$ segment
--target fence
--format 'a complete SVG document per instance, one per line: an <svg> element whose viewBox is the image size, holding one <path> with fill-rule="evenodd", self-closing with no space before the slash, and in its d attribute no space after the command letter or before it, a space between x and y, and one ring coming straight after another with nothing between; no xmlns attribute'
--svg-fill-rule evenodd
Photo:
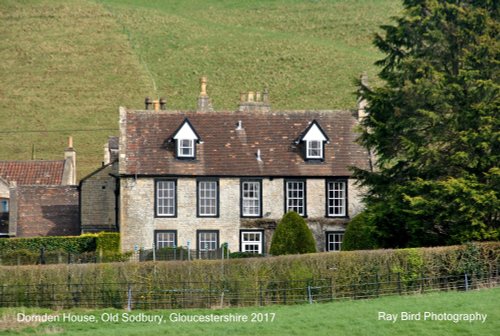
<svg viewBox="0 0 500 336"><path fill-rule="evenodd" d="M142 249L133 254L125 254L115 253L110 256L96 251L77 253L61 251L46 251L42 249L37 252L23 251L0 256L0 265L21 265L44 264L60 264L65 263L69 264L78 263L94 263L109 262L134 260L141 261L169 261L184 260L207 259L229 259L231 256L226 248L219 248L211 251L190 249L181 246L174 248L148 249ZM253 254L243 255L246 256L258 256ZM240 258L242 253L238 253Z"/></svg>
<svg viewBox="0 0 500 336"><path fill-rule="evenodd" d="M206 308L236 306L261 306L275 304L291 304L325 302L341 299L361 299L392 295L401 295L439 291L462 291L490 287L499 287L498 266L495 270L482 274L462 274L434 277L417 276L413 273L392 273L382 279L376 274L366 277L365 281L337 284L334 278L288 281L271 281L261 280L251 281L163 282L157 278L154 282L136 283L105 283L83 284L74 283L62 284L5 285L0 285L0 307L43 307L55 309L80 307L85 308L104 308L109 307L130 309L166 309L189 308Z"/></svg>

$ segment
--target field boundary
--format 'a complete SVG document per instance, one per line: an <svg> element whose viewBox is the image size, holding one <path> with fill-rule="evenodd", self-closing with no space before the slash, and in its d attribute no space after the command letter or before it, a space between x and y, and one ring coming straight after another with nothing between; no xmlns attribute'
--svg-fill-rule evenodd
<svg viewBox="0 0 500 336"><path fill-rule="evenodd" d="M345 299L365 299L386 296L419 294L444 291L465 291L499 287L500 281L498 264L496 268L487 273L467 273L435 277L427 277L423 274L407 273L392 273L382 278L377 274L366 276L363 280L341 285L336 284L333 278L273 281L260 280L256 282L242 281L173 282L162 282L157 279L154 284L146 282L142 283L133 282L84 284L80 283L17 285L0 285L0 307L37 307L55 309L82 308L114 308L132 310L241 307L246 306L263 306L277 304L283 305L326 302Z"/></svg>

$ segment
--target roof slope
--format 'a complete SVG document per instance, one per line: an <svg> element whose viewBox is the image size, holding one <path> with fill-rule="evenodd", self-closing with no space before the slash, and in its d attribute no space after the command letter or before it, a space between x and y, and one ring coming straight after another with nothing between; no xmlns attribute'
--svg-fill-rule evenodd
<svg viewBox="0 0 500 336"><path fill-rule="evenodd" d="M357 135L354 131L357 121L351 111L305 111L261 112L215 112L141 111L125 110L122 119L122 143L125 159L120 160L120 174L190 176L351 176L350 166L368 167L368 152L355 142ZM304 161L301 151L295 142L313 120L317 121L331 141L325 145L325 162L308 162ZM196 161L179 160L175 158L175 147L171 140L173 134L186 118L189 120L203 141L196 145ZM236 130L238 120L242 122L242 130ZM259 149L262 161L257 160L256 154Z"/></svg>
<svg viewBox="0 0 500 336"><path fill-rule="evenodd" d="M14 181L19 185L61 185L63 177L64 167L65 160L58 160L56 161L0 161L0 177L1 177L10 182Z"/></svg>

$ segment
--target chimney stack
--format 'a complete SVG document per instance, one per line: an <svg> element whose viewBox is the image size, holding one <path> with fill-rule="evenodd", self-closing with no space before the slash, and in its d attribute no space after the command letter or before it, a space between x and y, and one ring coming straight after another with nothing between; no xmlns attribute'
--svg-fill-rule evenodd
<svg viewBox="0 0 500 336"><path fill-rule="evenodd" d="M368 116L366 109L367 105L367 101L360 96L359 95L357 104L358 116L358 121L360 122L365 118ZM361 86L360 87L358 91L361 95L362 91L363 93L364 87L368 87L368 76L364 72L360 77Z"/></svg>
<svg viewBox="0 0 500 336"><path fill-rule="evenodd" d="M213 111L213 109L211 105L210 99L207 93L207 83L208 81L206 76L204 76L200 78L200 94L198 98L197 111L200 112L209 112Z"/></svg>
<svg viewBox="0 0 500 336"><path fill-rule="evenodd" d="M166 98L162 97L158 99L153 100L149 97L146 97L145 100L145 110L151 110L152 105L154 110L154 111L165 110L166 110Z"/></svg>
<svg viewBox="0 0 500 336"><path fill-rule="evenodd" d="M271 110L271 106L269 102L269 93L266 87L262 92L258 91L250 91L247 93L240 93L240 101L238 111L241 112L268 112Z"/></svg>
<svg viewBox="0 0 500 336"><path fill-rule="evenodd" d="M73 147L73 139L71 135L68 139L68 146L64 152L64 161L65 161L64 165L63 178L62 185L76 185L76 152Z"/></svg>

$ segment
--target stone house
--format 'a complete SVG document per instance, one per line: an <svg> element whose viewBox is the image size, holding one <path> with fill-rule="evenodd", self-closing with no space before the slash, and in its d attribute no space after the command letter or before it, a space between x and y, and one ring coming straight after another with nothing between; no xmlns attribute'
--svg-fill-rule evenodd
<svg viewBox="0 0 500 336"><path fill-rule="evenodd" d="M76 154L70 137L68 146L64 152L64 159L48 161L39 160L23 161L0 161L0 237L23 237L69 235L79 235L78 194L76 183Z"/></svg>
<svg viewBox="0 0 500 336"><path fill-rule="evenodd" d="M146 110L120 109L119 157L117 166L109 165L101 169L109 176L117 168L118 183L113 184L119 189L117 209L120 229L122 250L127 251L137 248L187 246L200 250L212 250L227 242L230 250L267 253L276 224L287 211L295 211L305 218L315 237L319 251L340 251L346 225L352 217L362 210L361 192L352 176L350 166L369 168L370 154L355 142L358 118L364 114L362 110L331 110L273 111L270 106L268 92L249 92L241 95L238 109L234 111L214 111L206 91L206 79L202 79L197 111L166 110L165 101L146 99Z"/></svg>

